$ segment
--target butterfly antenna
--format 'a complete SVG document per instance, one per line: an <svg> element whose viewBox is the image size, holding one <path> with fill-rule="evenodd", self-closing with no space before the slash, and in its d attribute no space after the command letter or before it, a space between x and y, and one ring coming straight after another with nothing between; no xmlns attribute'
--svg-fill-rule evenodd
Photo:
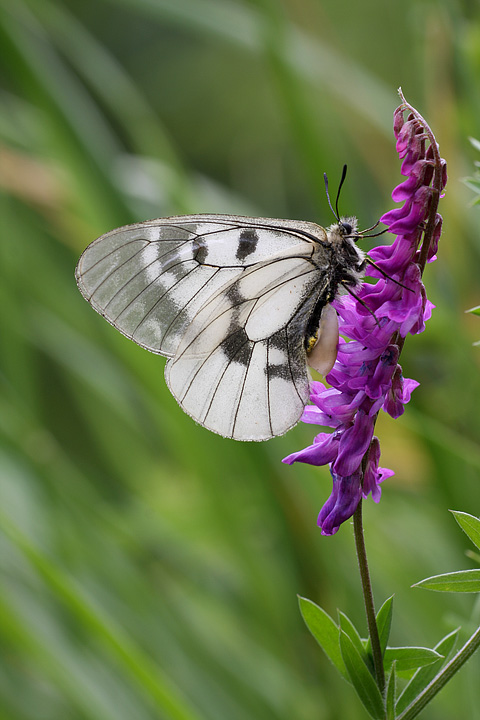
<svg viewBox="0 0 480 720"><path fill-rule="evenodd" d="M363 230L364 231L359 231L359 234L364 235L372 230L373 230L380 224L380 220L378 220L375 224L368 228ZM384 232L385 232L385 230L381 231Z"/></svg>
<svg viewBox="0 0 480 720"><path fill-rule="evenodd" d="M336 215L337 220L340 220L338 206L340 194L343 185L346 177L347 170L347 166L348 165L344 164L342 172L342 174L337 193L336 201L335 205L336 211L335 215Z"/></svg>
<svg viewBox="0 0 480 720"><path fill-rule="evenodd" d="M378 224L377 222L373 227L366 230L361 233L363 237L371 238L373 237L377 237L387 232L389 232L389 228L387 227L385 228L381 231L380 232L369 235L365 235L364 233L369 231L370 230L375 228Z"/></svg>
<svg viewBox="0 0 480 720"><path fill-rule="evenodd" d="M332 205L329 193L328 184L328 178L326 173L324 173L324 175L325 189L328 203L333 215L336 217L337 221L341 222L340 221L338 214L334 209Z"/></svg>

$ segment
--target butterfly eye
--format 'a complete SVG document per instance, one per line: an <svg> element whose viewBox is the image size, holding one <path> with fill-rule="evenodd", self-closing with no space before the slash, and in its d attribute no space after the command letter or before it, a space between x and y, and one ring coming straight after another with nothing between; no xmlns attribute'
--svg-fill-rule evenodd
<svg viewBox="0 0 480 720"><path fill-rule="evenodd" d="M346 236L347 235L351 235L352 233L353 228L352 227L349 223L343 222L341 224L344 230Z"/></svg>

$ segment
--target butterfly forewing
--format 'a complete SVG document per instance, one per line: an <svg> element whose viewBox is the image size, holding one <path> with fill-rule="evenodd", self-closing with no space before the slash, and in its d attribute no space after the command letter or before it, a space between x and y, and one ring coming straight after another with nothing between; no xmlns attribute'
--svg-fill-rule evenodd
<svg viewBox="0 0 480 720"><path fill-rule="evenodd" d="M161 219L124 227L103 235L89 246L80 258L76 272L77 282L82 293L95 309L125 335L150 351L170 357L174 355L183 333L200 308L224 285L236 279L245 269L279 254L312 254L313 243L293 230L299 226L322 231L312 224L285 221L286 232L267 225L267 221L231 216L210 216L196 215Z"/></svg>

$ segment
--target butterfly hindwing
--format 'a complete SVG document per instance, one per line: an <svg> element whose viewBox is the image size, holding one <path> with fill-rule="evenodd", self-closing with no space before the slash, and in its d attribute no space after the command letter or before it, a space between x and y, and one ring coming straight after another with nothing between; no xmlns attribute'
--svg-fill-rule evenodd
<svg viewBox="0 0 480 720"><path fill-rule="evenodd" d="M300 257L283 257L254 266L216 293L190 323L173 359L168 361L165 372L168 386L183 409L204 426L222 435L239 440L262 440L284 433L298 422L309 396L309 386L303 340L307 321L318 294L321 273L309 259Z"/></svg>

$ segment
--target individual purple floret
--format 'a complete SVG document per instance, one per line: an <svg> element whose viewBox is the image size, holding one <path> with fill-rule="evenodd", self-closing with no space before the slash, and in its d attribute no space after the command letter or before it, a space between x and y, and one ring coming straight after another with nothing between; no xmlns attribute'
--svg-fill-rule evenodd
<svg viewBox="0 0 480 720"><path fill-rule="evenodd" d="M376 267L369 265L366 274L379 280L374 284L364 283L358 291L358 297L343 296L332 303L337 310L341 335L335 365L326 378L329 387L321 382L312 381L311 400L315 404L305 407L303 422L332 427L334 432L317 434L312 445L285 458L284 463L303 462L317 466L329 463L333 482L332 493L319 514L318 523L324 535L334 535L342 523L353 515L361 499L371 494L375 502L379 501L381 493L379 483L394 474L392 470L379 467L380 445L373 432L377 414L382 409L394 418L400 417L418 382L404 378L398 360L406 335L422 332L434 306L427 298L421 278L426 262L434 261L441 231L442 217L436 213L440 195L446 183L446 162L440 157L437 143L426 122L411 106L403 101L394 114L394 129L397 152L403 161L401 172L407 179L392 192L393 201L403 201L403 205L386 213L381 220L396 237L392 245L377 247L369 254Z"/></svg>

